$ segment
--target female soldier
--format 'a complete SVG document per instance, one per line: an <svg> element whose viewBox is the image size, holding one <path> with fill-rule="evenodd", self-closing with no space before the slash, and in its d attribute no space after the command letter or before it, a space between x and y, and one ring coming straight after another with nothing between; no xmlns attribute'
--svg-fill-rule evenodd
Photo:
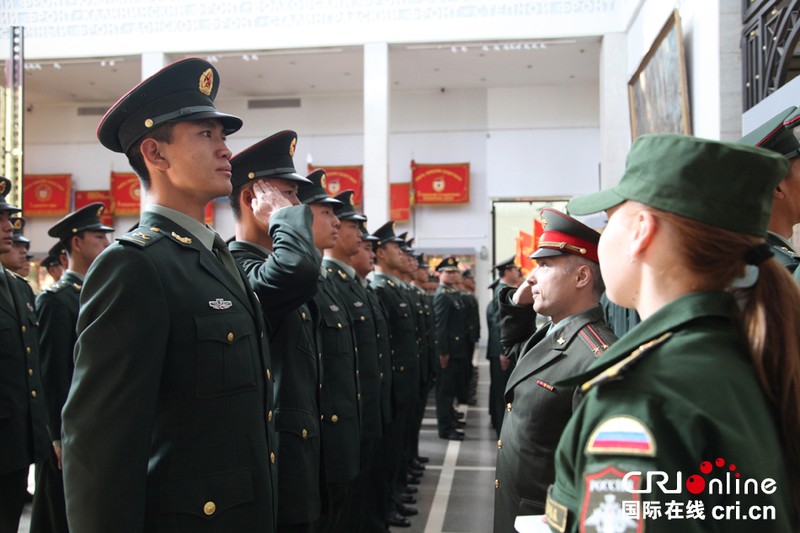
<svg viewBox="0 0 800 533"><path fill-rule="evenodd" d="M599 243L600 266L611 301L637 310L644 321L619 340L590 370L574 379L584 396L560 441L556 456L556 483L550 489L546 510L550 527L558 531L643 531L695 531L794 531L797 527L800 459L800 292L784 269L774 260L764 240L775 186L787 174L788 161L764 150L676 135L640 136L629 153L625 173L617 187L572 200L568 206L572 215L607 211L610 219Z"/></svg>

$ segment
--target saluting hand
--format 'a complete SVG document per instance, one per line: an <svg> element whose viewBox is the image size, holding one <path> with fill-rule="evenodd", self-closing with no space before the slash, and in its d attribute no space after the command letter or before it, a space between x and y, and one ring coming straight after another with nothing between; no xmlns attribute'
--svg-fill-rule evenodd
<svg viewBox="0 0 800 533"><path fill-rule="evenodd" d="M256 218L264 223L268 222L271 216L280 209L293 205L274 185L262 180L253 184L253 191L255 196L251 201L251 207Z"/></svg>
<svg viewBox="0 0 800 533"><path fill-rule="evenodd" d="M523 282L517 289L513 295L512 300L514 304L522 306L529 305L533 305L534 301L532 294L532 287L528 282Z"/></svg>

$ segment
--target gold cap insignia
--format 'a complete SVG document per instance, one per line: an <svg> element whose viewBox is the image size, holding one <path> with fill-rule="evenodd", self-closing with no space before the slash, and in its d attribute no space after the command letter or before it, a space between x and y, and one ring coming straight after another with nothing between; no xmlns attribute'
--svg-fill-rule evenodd
<svg viewBox="0 0 800 533"><path fill-rule="evenodd" d="M392 222L392 231L394 232L396 227L395 222Z"/></svg>
<svg viewBox="0 0 800 533"><path fill-rule="evenodd" d="M24 227L24 223L22 219L18 218L14 219L13 226L14 230L20 230Z"/></svg>
<svg viewBox="0 0 800 533"><path fill-rule="evenodd" d="M354 194L350 194L349 197L349 201L350 205L354 206L355 205L354 200Z"/></svg>
<svg viewBox="0 0 800 533"><path fill-rule="evenodd" d="M323 173L320 179L320 184L323 189L327 189L327 184L326 175L324 174Z"/></svg>
<svg viewBox="0 0 800 533"><path fill-rule="evenodd" d="M213 71L210 67L200 76L199 83L199 91L207 96L210 96L213 88L214 80L214 76Z"/></svg>
<svg viewBox="0 0 800 533"><path fill-rule="evenodd" d="M6 194L7 182L3 181L0 181L0 195L4 195Z"/></svg>
<svg viewBox="0 0 800 533"><path fill-rule="evenodd" d="M545 229L547 225L547 221L545 217L544 216L544 212L542 211L540 216L542 228L543 230Z"/></svg>
<svg viewBox="0 0 800 533"><path fill-rule="evenodd" d="M96 215L99 219L101 217L105 209L105 207L101 205L101 206L98 207Z"/></svg>
<svg viewBox="0 0 800 533"><path fill-rule="evenodd" d="M289 151L289 156L293 158L295 151L297 142L297 138L293 138L290 144Z"/></svg>

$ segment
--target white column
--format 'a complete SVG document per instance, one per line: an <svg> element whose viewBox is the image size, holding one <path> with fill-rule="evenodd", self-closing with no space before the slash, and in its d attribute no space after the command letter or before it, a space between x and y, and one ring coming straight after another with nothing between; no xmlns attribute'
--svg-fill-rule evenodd
<svg viewBox="0 0 800 533"><path fill-rule="evenodd" d="M141 77L142 81L150 77L167 65L166 54L159 52L148 52L141 55ZM146 204L150 203L148 192L141 188L140 205L140 212L143 210Z"/></svg>
<svg viewBox="0 0 800 533"><path fill-rule="evenodd" d="M364 199L365 212L369 218L368 228L373 231L389 219L388 135L389 99L388 44L384 42L365 44L364 49Z"/></svg>
<svg viewBox="0 0 800 533"><path fill-rule="evenodd" d="M630 76L627 71L627 37L623 32L603 35L600 53L600 125L602 154L600 179L602 188L607 188L617 184L624 171L626 156L631 144L630 116L628 103L627 82Z"/></svg>

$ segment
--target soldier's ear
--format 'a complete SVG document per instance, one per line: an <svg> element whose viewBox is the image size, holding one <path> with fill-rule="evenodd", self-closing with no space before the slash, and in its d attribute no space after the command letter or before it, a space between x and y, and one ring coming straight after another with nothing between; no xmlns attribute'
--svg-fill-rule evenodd
<svg viewBox="0 0 800 533"><path fill-rule="evenodd" d="M240 204L248 209L252 212L252 202L255 198L255 194L251 187L244 187L239 194Z"/></svg>
<svg viewBox="0 0 800 533"><path fill-rule="evenodd" d="M576 280L576 288L582 288L591 285L592 281L591 276L591 272L588 266L584 264L580 264L575 270Z"/></svg>
<svg viewBox="0 0 800 533"><path fill-rule="evenodd" d="M161 150L161 143L153 138L145 138L141 143L139 149L146 164L153 166L161 170L165 170L170 167L168 162Z"/></svg>

